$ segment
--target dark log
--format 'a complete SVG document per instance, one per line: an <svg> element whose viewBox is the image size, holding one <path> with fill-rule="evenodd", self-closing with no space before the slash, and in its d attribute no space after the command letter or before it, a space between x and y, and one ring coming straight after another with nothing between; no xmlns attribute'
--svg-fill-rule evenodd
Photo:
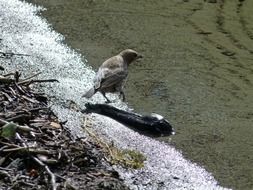
<svg viewBox="0 0 253 190"><path fill-rule="evenodd" d="M81 113L95 113L110 117L111 118L135 130L140 133L150 136L161 136L170 135L174 134L174 130L173 128L168 121L161 116L157 114L153 114L148 116L145 116L132 112L121 110L109 105L105 104L92 104L88 103L85 105L86 109L81 111L83 112Z"/></svg>

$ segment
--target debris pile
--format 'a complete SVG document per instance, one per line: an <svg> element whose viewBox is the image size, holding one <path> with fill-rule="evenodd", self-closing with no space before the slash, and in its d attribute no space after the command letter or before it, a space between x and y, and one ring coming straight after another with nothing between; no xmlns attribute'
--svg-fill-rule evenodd
<svg viewBox="0 0 253 190"><path fill-rule="evenodd" d="M40 74L38 73L25 79L21 79L21 74L17 72L0 75L0 189L50 189L54 190L59 189L128 189L119 178L118 173L114 171L108 170L103 162L104 156L99 145L95 144L89 138L83 138L77 139L71 135L70 131L64 127L64 123L59 122L56 117L47 105L47 98L43 93L34 91L32 87L33 83L54 82L58 81L54 79L41 80L33 79ZM0 67L2 71L4 68Z"/></svg>

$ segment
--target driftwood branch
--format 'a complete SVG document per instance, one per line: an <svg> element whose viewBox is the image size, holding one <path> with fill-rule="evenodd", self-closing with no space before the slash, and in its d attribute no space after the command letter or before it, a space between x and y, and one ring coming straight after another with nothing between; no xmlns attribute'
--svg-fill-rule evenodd
<svg viewBox="0 0 253 190"><path fill-rule="evenodd" d="M139 132L148 136L159 136L170 135L174 134L174 130L173 128L167 120L160 115L156 114L146 115L141 115L133 112L122 110L112 106L105 104L92 104L88 103L85 105L86 109L81 111L84 113L89 113L91 112L107 116Z"/></svg>

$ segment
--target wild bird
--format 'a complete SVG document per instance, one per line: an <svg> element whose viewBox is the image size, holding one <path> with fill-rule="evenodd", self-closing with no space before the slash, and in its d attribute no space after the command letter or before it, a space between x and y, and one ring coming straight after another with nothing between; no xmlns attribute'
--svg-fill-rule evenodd
<svg viewBox="0 0 253 190"><path fill-rule="evenodd" d="M107 103L111 101L106 97L106 93L114 93L119 92L123 99L124 102L125 100L125 95L123 90L128 74L128 66L133 62L138 59L143 57L142 55L131 49L122 50L119 54L108 59L104 62L102 64L99 68L93 81L94 83L92 88L85 93L82 97L90 98L91 97L97 92L101 92L104 97L107 101Z"/></svg>

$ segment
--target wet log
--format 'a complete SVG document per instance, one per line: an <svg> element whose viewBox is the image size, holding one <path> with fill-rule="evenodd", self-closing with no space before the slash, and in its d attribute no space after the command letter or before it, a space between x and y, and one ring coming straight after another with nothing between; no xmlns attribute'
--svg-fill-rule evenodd
<svg viewBox="0 0 253 190"><path fill-rule="evenodd" d="M106 104L92 104L88 103L85 105L86 109L81 111L83 112L81 113L95 113L103 115L111 118L129 127L142 134L150 136L166 136L171 135L175 133L173 128L170 124L166 119L160 115L156 114L146 115L141 115L133 112L122 110Z"/></svg>

